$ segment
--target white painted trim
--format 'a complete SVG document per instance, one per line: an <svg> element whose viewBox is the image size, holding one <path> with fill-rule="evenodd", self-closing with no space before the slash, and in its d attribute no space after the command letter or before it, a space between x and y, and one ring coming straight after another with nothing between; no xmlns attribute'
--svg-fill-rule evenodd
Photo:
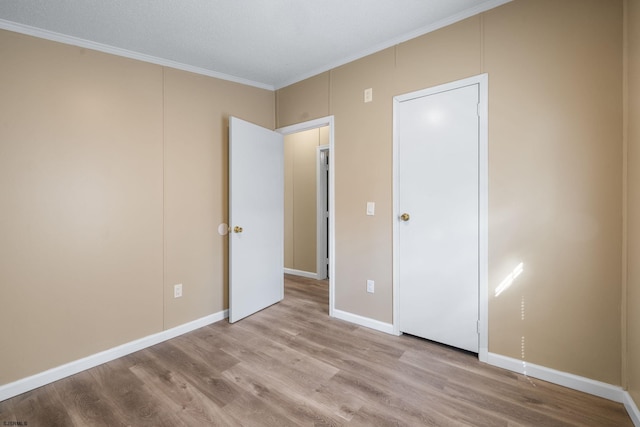
<svg viewBox="0 0 640 427"><path fill-rule="evenodd" d="M480 117L479 126L479 208L479 255L480 259L479 268L479 360L485 363L488 357L488 322L489 288L488 273L489 231L488 221L489 209L488 205L489 197L489 176L488 137L489 133L488 122L489 118L488 107L488 74L479 75L480 100L478 113Z"/></svg>
<svg viewBox="0 0 640 427"><path fill-rule="evenodd" d="M335 182L334 154L334 115L321 118L276 129L277 132L286 135L325 126L329 126L329 160L330 164L329 173L329 202L330 203L329 244L329 315L334 318L335 298L335 285L336 281L335 270Z"/></svg>
<svg viewBox="0 0 640 427"><path fill-rule="evenodd" d="M640 427L640 411L638 407L634 401L629 393L625 390L623 398L623 403L627 412L632 420L635 427Z"/></svg>
<svg viewBox="0 0 640 427"><path fill-rule="evenodd" d="M489 10L513 1L511 0L489 0L456 14L426 26L375 45L367 49L341 59L290 79L278 82L275 82L274 86L276 90L293 84L306 79L357 60L377 52L397 45L450 25Z"/></svg>
<svg viewBox="0 0 640 427"><path fill-rule="evenodd" d="M399 301L399 232L398 218L400 214L398 193L399 195L398 144L397 113L400 102L474 84L479 84L479 160L479 304L479 347L478 356L480 361L487 362L488 353L488 191L488 73L480 75L393 97L393 251L393 260L392 264L393 272L393 330L396 335L400 334L399 317L400 306Z"/></svg>
<svg viewBox="0 0 640 427"><path fill-rule="evenodd" d="M373 319L351 313L336 309L335 308L333 317L375 330L389 334L394 334L394 329L392 324L386 323Z"/></svg>
<svg viewBox="0 0 640 427"><path fill-rule="evenodd" d="M330 300L329 311L329 316L334 316L335 306L335 287L337 282L336 273L335 226L336 221L335 208L335 169L334 120L331 115L329 134L330 143L329 154L329 215L330 219L329 224L329 285L330 291L329 296Z"/></svg>
<svg viewBox="0 0 640 427"><path fill-rule="evenodd" d="M149 347L224 319L228 317L228 309L223 311L192 321L170 329L135 340L77 360L19 380L0 386L0 401L5 400L72 375Z"/></svg>
<svg viewBox="0 0 640 427"><path fill-rule="evenodd" d="M276 129L276 131L281 133L285 135L301 132L326 126L331 126L333 119L333 115L325 117L304 122L283 127Z"/></svg>
<svg viewBox="0 0 640 427"><path fill-rule="evenodd" d="M560 371L534 364L518 359L492 353L488 353L487 363L494 366L559 385L621 403L624 401L624 391L621 387Z"/></svg>
<svg viewBox="0 0 640 427"><path fill-rule="evenodd" d="M112 46L39 28L13 22L8 20L0 19L0 29L11 31L40 38L65 44L89 49L109 54L141 61L171 68L190 72L215 78L273 91L275 88L271 85L242 78L182 63Z"/></svg>
<svg viewBox="0 0 640 427"><path fill-rule="evenodd" d="M316 273L299 270L287 268L285 266L284 271L284 273L287 274L303 277L308 278L319 280L318 278L318 274Z"/></svg>
<svg viewBox="0 0 640 427"><path fill-rule="evenodd" d="M393 333L400 336L399 317L399 311L400 307L399 296L399 241L399 188L399 168L398 115L400 102L395 96L393 100L392 123L392 135L393 139L392 156L392 184L393 188L392 199L393 208L392 213L392 313Z"/></svg>

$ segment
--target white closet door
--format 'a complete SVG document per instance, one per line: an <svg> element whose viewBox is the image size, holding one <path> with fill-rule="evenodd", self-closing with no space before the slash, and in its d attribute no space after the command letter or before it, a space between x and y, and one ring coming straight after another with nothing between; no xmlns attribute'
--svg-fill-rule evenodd
<svg viewBox="0 0 640 427"><path fill-rule="evenodd" d="M474 84L463 87L403 101L397 111L396 123L398 135L398 207L400 215L398 231L399 235L399 325L400 331L478 353L479 270L479 84Z"/></svg>

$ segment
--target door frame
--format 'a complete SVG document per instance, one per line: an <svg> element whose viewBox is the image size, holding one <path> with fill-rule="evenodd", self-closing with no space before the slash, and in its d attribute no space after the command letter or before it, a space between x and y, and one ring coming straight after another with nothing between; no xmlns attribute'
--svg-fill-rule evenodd
<svg viewBox="0 0 640 427"><path fill-rule="evenodd" d="M406 101L475 84L479 84L479 102L478 106L479 124L479 133L478 137L479 149L479 249L479 317L478 322L479 344L479 360L487 363L488 355L488 73L475 76L393 97L393 262L393 333L400 336L399 313L400 307L398 295L400 291L399 276L399 214L399 156L398 123L397 119L400 103Z"/></svg>
<svg viewBox="0 0 640 427"><path fill-rule="evenodd" d="M276 132L286 135L323 127L328 126L329 130L329 205L329 316L334 317L335 297L335 222L335 194L334 187L335 183L334 152L334 116L328 116L287 126L276 129Z"/></svg>

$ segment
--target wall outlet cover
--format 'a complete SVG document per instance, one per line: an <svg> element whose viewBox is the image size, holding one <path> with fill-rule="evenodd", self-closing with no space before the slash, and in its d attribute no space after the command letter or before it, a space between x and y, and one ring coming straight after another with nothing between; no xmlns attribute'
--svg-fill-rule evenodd
<svg viewBox="0 0 640 427"><path fill-rule="evenodd" d="M182 297L182 284L178 284L174 285L174 298L177 298Z"/></svg>
<svg viewBox="0 0 640 427"><path fill-rule="evenodd" d="M367 292L370 293L374 293L375 289L375 282L372 280L367 280Z"/></svg>

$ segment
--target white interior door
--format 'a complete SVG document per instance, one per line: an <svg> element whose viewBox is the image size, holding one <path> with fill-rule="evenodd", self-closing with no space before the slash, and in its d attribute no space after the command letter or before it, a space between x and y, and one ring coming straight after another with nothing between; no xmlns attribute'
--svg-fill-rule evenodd
<svg viewBox="0 0 640 427"><path fill-rule="evenodd" d="M317 152L318 156L316 186L317 184L317 217L316 221L317 231L317 279L322 280L327 279L329 267L329 225L330 220L329 209L329 149L328 145L318 147Z"/></svg>
<svg viewBox="0 0 640 427"><path fill-rule="evenodd" d="M400 331L478 353L479 287L479 119L478 115L479 85L473 84L399 102L396 112L396 126L398 150L398 229L399 326Z"/></svg>
<svg viewBox="0 0 640 427"><path fill-rule="evenodd" d="M231 229L229 241L229 321L233 323L282 300L284 295L284 142L281 134L250 123L234 117L230 117L229 134L229 218Z"/></svg>

